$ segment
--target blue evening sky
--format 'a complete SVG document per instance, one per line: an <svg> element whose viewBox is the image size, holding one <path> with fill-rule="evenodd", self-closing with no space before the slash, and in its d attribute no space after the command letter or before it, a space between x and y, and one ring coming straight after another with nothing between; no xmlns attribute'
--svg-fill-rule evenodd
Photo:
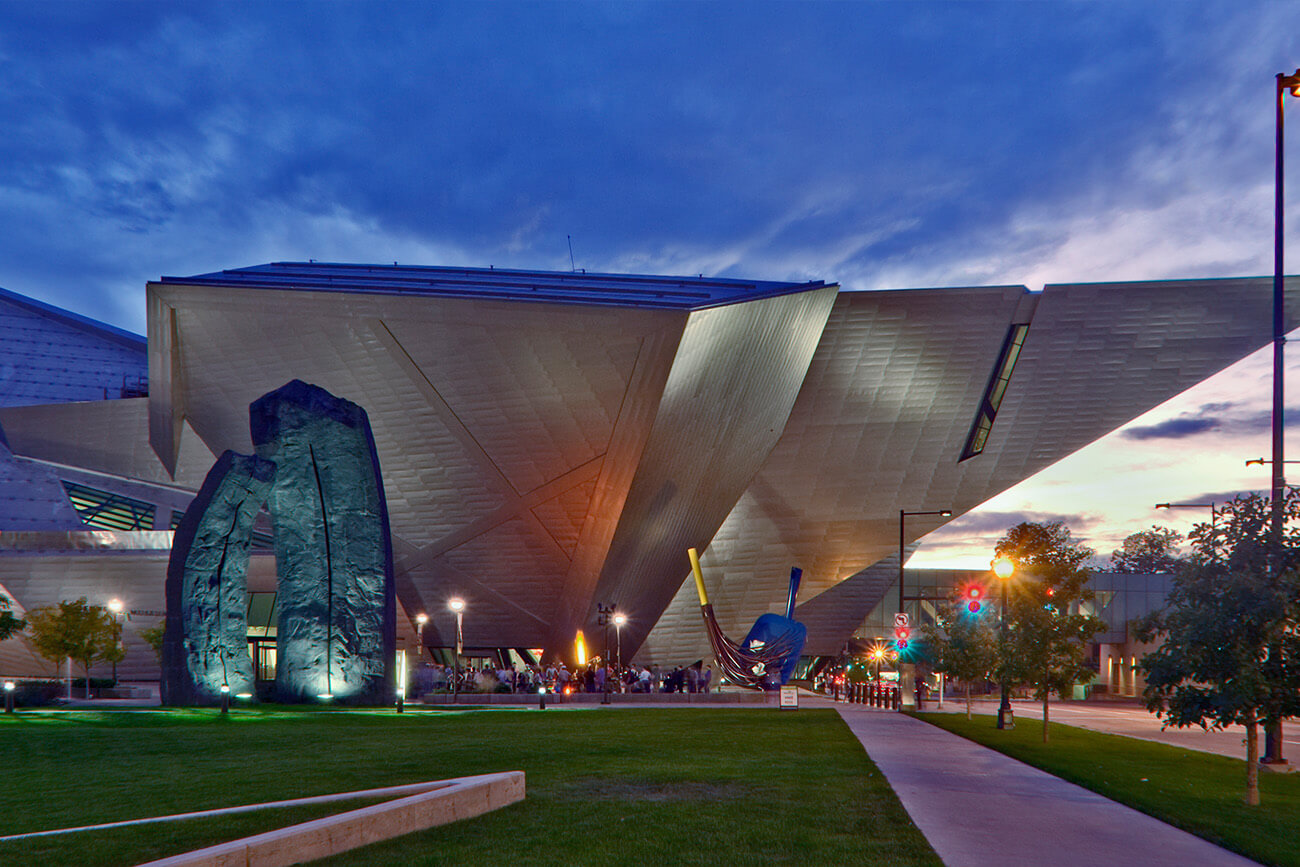
<svg viewBox="0 0 1300 867"><path fill-rule="evenodd" d="M861 288L1206 277L1271 273L1274 74L1300 66L1300 4L1250 2L750 2L328 3L0 2L0 286L139 332L144 331L144 284L148 279L293 259L568 269L570 234L577 266L593 270L830 280ZM1112 459L1149 447L1194 463L1212 454L1268 451L1249 421L1269 399L1256 362L1124 433L1101 442ZM1104 492L1097 503L1042 482L993 506L929 545L933 557L984 544L977 525L1021 514L1063 516L1098 548L1162 516L1113 511ZM1267 483L1226 478L1199 466L1188 496ZM1145 504L1180 497L1163 478L1137 496L1130 476L1122 494ZM1099 463L1075 471L1091 480Z"/></svg>

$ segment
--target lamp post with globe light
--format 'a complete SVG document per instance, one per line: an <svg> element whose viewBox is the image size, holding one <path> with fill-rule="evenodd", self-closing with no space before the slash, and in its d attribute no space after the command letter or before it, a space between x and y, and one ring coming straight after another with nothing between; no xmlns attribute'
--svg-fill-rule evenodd
<svg viewBox="0 0 1300 867"><path fill-rule="evenodd" d="M616 612L613 617L613 622L616 628L616 649L615 664L616 670L621 671L621 628L627 623L627 618L625 614L621 612Z"/></svg>
<svg viewBox="0 0 1300 867"><path fill-rule="evenodd" d="M112 664L112 672L113 686L117 687L117 657L121 639L122 626L121 619L124 609L124 604L119 598L113 598L107 603L107 607L113 619L114 633L114 654Z"/></svg>
<svg viewBox="0 0 1300 867"><path fill-rule="evenodd" d="M460 677L460 659L463 649L463 614L465 607L465 601L458 597L454 597L448 601L448 607L456 616L456 638L454 662L453 697L453 703L458 703L458 696Z"/></svg>
<svg viewBox="0 0 1300 867"><path fill-rule="evenodd" d="M1007 636L1008 626L1006 614L1008 603L1008 584L1015 571L1014 563L1008 558L1002 557L992 562L992 569L1001 584L1001 601L999 613L999 626L1002 649L1005 654L1008 646ZM1000 679L1000 700L996 728L1001 729L1014 729L1014 719L1009 697L1009 687L1006 672L1008 661L1005 657L1002 661L1002 673Z"/></svg>
<svg viewBox="0 0 1300 867"><path fill-rule="evenodd" d="M421 612L416 615L415 620L417 628L417 660L422 660L423 646L422 632L424 627L428 621L428 614Z"/></svg>

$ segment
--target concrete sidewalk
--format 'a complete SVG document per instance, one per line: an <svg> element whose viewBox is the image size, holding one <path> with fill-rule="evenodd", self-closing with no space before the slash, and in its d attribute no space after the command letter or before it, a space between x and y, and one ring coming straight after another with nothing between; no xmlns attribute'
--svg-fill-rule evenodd
<svg viewBox="0 0 1300 867"><path fill-rule="evenodd" d="M856 705L837 704L837 710L891 784L912 819L948 867L1096 867L1100 865L1141 865L1147 867L1231 867L1256 863L1146 815L1008 757L903 714ZM831 704L801 697L806 707Z"/></svg>

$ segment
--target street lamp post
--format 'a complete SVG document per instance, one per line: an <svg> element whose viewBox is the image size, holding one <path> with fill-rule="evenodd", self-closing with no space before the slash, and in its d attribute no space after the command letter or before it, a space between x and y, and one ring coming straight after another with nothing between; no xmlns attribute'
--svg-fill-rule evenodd
<svg viewBox="0 0 1300 867"><path fill-rule="evenodd" d="M613 621L616 629L616 646L615 667L617 671L621 672L622 668L621 661L621 628L627 623L627 616L621 612L616 612L613 617Z"/></svg>
<svg viewBox="0 0 1300 867"><path fill-rule="evenodd" d="M610 704L610 692L611 686L609 668L610 651L609 644L609 624L618 616L616 604L606 605L598 603L598 624L604 628L604 657L600 662L605 671L604 682L602 688L601 704Z"/></svg>
<svg viewBox="0 0 1300 867"><path fill-rule="evenodd" d="M1210 546L1212 555L1217 557L1216 529L1217 511L1217 503L1213 501L1207 503L1187 503L1177 504L1168 502L1155 504L1155 509L1209 508L1210 512Z"/></svg>
<svg viewBox="0 0 1300 867"><path fill-rule="evenodd" d="M415 620L417 628L417 661L422 661L423 645L422 633L425 625L428 621L427 613L421 612L416 615Z"/></svg>
<svg viewBox="0 0 1300 867"><path fill-rule="evenodd" d="M1282 572L1282 558L1285 486L1284 469L1284 356L1285 334L1284 259L1284 95L1289 90L1293 96L1300 97L1300 68L1292 75L1277 73L1276 78L1275 210L1273 309L1273 396L1271 434L1272 443L1271 538L1270 576L1275 582ZM1266 728L1265 735L1265 754L1262 761L1271 764L1286 764L1282 752L1282 727L1280 721Z"/></svg>
<svg viewBox="0 0 1300 867"><path fill-rule="evenodd" d="M119 647L121 643L121 616L124 610L124 604L120 599L114 598L108 602L107 607L113 617L114 629L114 655L112 663L112 671L113 687L117 687L117 658Z"/></svg>
<svg viewBox="0 0 1300 867"><path fill-rule="evenodd" d="M901 616L906 614L905 602L913 598L920 599L925 597L908 597L905 593L904 563L906 538L905 533L905 521L908 516L932 516L949 517L953 514L950 509L910 511L899 509L898 581L899 594L898 613ZM899 683L900 707L905 710L915 709L915 690L913 681L914 669L910 663L903 663L900 656L899 666Z"/></svg>
<svg viewBox="0 0 1300 867"><path fill-rule="evenodd" d="M458 703L458 696L460 677L460 659L463 649L463 614L465 607L465 601L458 597L454 597L448 601L448 607L456 616L456 639L454 661L453 704Z"/></svg>
<svg viewBox="0 0 1300 867"><path fill-rule="evenodd" d="M1002 648L1005 654L1008 645L1007 636L1008 625L1006 615L1008 603L1008 583L1014 572L1014 562L1002 556L993 562L992 567L1001 584L1001 603L999 613L999 625ZM1001 729L1014 729L1014 719L1009 697L1009 687L1007 677L1007 659L1002 660L1002 671L1000 679L1000 700L996 728Z"/></svg>

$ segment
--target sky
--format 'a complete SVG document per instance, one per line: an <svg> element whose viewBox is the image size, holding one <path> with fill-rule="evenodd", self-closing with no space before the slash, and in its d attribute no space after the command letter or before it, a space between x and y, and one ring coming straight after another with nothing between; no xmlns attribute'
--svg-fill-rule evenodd
<svg viewBox="0 0 1300 867"><path fill-rule="evenodd" d="M0 2L0 286L143 334L146 281L290 259L568 270L571 261L586 270L832 281L857 289L1221 277L1272 273L1274 75L1300 66L1300 4L1259 2L746 2L328 3ZM1154 502L1205 502L1268 486L1268 468L1244 468L1244 459L1268 454L1269 358L1246 360L927 537L913 565L985 566L993 540L1019 519L1061 519L1104 560L1128 533L1159 523L1185 529L1205 511L1155 512ZM1300 227L1300 205L1286 219Z"/></svg>

